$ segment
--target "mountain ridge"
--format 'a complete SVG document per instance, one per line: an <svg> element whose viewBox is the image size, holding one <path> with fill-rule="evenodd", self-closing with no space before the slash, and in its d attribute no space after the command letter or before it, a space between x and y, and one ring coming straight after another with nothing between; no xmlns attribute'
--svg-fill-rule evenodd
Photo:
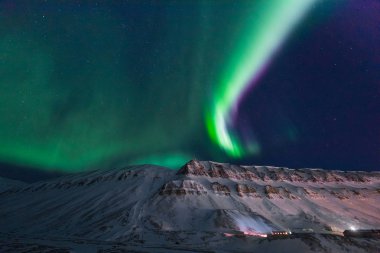
<svg viewBox="0 0 380 253"><path fill-rule="evenodd" d="M325 234L333 233L338 234L353 226L366 229L380 226L380 218L377 213L380 208L380 172L353 172L329 171L318 169L291 169L266 166L244 166L206 161L191 160L177 171L158 166L148 165L132 166L121 169L101 170L62 177L13 188L0 192L0 222L1 233L21 233L45 236L60 236L122 242L127 241L138 245L142 241L149 243L174 243L180 234L183 242L191 243L200 240L205 236L212 241L227 242L223 234L238 231L242 233L265 234L275 230L289 230L306 229Z"/></svg>
<svg viewBox="0 0 380 253"><path fill-rule="evenodd" d="M94 183L95 179L91 182L83 181L83 178L98 177L99 181L116 179L121 180L129 175L133 174L133 170L156 169L160 168L164 170L177 171L176 175L195 176L205 176L213 178L228 178L238 180L284 181L297 182L320 182L320 183L349 181L352 182L371 182L371 179L380 180L380 171L351 171L329 170L318 168L299 168L295 169L284 167L257 165L235 165L227 163L222 163L211 161L200 161L192 159L177 170L173 170L165 167L151 164L135 165L125 167L120 169L118 168L104 170L100 169L92 171L66 175L51 179L42 180L37 182L29 183L3 178L4 180L14 181L14 186L21 185L28 187L32 185L39 185L55 183L60 184L63 182L73 181L80 185L84 185L88 183ZM302 177L302 175L308 177Z"/></svg>

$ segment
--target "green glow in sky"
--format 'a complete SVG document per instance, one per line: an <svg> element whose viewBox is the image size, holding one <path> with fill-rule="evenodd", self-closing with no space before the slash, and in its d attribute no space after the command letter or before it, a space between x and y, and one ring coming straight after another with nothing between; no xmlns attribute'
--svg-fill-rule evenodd
<svg viewBox="0 0 380 253"><path fill-rule="evenodd" d="M132 15L121 13L112 5L103 4L100 10L68 4L63 6L53 0L46 9L31 2L29 10L22 4L15 4L10 10L0 7L0 162L42 169L72 172L111 166L118 163L153 162L174 167L182 165L189 157L177 153L186 153L188 149L188 139L202 128L201 103L188 103L200 99L198 95L202 85L195 70L188 70L190 65L197 60L197 55L188 53L188 45L182 41L190 41L195 48L200 46L191 40L199 30L191 22L187 22L182 16L175 16L176 22L166 22L167 15L163 12L156 18L156 22L163 20L163 26L152 25L149 14L142 8L138 20ZM178 64L174 59L180 59L185 64ZM166 29L166 35L159 28ZM168 41L176 46L167 45ZM167 154L158 156L153 154Z"/></svg>
<svg viewBox="0 0 380 253"><path fill-rule="evenodd" d="M314 0L298 0L244 1L233 3L229 1L202 1L189 4L152 4L149 0L136 4L63 5L51 0L45 3L43 9L37 1L31 1L27 8L22 4L8 4L0 3L0 162L36 168L71 172L129 163L155 163L175 168L194 156L207 153L203 159L221 159L224 154L210 150L210 141L205 130L204 113L208 132L213 140L232 157L240 157L247 153L257 153L261 149L257 142L246 140L242 143L232 125L231 110L244 92L250 79L258 75ZM211 108L207 103L210 87L215 90ZM220 157L212 157L207 151Z"/></svg>
<svg viewBox="0 0 380 253"><path fill-rule="evenodd" d="M168 154L155 154L147 156L141 157L129 162L129 164L158 164L162 166L170 168L177 169L179 165L182 165L188 161L195 158L183 153L170 153Z"/></svg>
<svg viewBox="0 0 380 253"><path fill-rule="evenodd" d="M240 97L250 85L256 85L261 73L277 51L285 41L291 32L316 0L273 0L269 1L260 1L259 4L251 6L251 15L246 15L240 36L236 42L236 46L231 56L221 77L212 102L211 107L206 116L206 124L210 137L229 155L233 157L241 157L247 153L256 154L260 151L260 147L259 143L246 140L244 144L239 138L237 133L233 130L233 122L231 112L233 107L238 105Z"/></svg>

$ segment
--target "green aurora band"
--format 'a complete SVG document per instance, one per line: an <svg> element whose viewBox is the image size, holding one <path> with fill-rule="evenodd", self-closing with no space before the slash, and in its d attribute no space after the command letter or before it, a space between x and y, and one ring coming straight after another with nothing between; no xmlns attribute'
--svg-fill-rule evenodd
<svg viewBox="0 0 380 253"><path fill-rule="evenodd" d="M159 12L154 22L162 21L163 27L151 26L150 13L141 12L139 17L121 14L110 4L104 3L97 11L87 7L80 8L51 1L46 8L41 8L39 1L30 1L30 10L20 4L15 4L13 9L0 8L0 163L53 171L71 172L141 163L152 163L177 168L192 157L187 144L196 131L203 128L201 103L189 103L197 100L203 83L189 66L200 57L196 54L188 54L188 42L195 38L199 30L197 26L180 15L173 16L174 22L166 22L171 13ZM173 63L173 55L182 60L184 64ZM192 48L198 48L200 41L195 41ZM177 46L168 48L167 41ZM180 84L167 87L167 83ZM166 29L163 36L160 29Z"/></svg>
<svg viewBox="0 0 380 253"><path fill-rule="evenodd" d="M72 172L130 164L151 163L177 168L188 160L205 152L211 152L200 158L223 160L225 153L211 147L208 136L230 156L238 158L250 153L259 153L260 145L245 138L243 143L233 125L233 112L252 80L257 80L265 67L298 22L316 0L265 0L232 2L208 1L172 5L165 3L153 5L147 0L140 5L117 5L104 3L93 9L88 6L64 5L51 1L41 8L40 1L31 0L27 9L22 4L6 5L7 1L0 2L0 163L24 166L38 169ZM213 91L210 107L207 95L208 86ZM204 120L205 113L207 129Z"/></svg>
<svg viewBox="0 0 380 253"><path fill-rule="evenodd" d="M284 42L291 32L311 7L317 0L272 0L270 1L263 1L252 10L252 15L249 15L243 23L247 25L242 30L241 40L237 42L236 51L234 51L221 79L217 88L209 110L206 115L206 123L209 135L214 142L227 152L229 156L237 158L242 157L247 154L258 154L260 151L260 145L257 141L244 140L244 143L240 140L237 133L233 131L233 112L237 107L241 97L248 88L256 85L261 73L263 72L271 59Z"/></svg>

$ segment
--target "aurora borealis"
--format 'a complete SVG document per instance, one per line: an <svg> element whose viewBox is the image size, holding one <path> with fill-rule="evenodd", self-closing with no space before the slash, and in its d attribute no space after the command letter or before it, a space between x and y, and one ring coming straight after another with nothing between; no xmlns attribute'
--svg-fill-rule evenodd
<svg viewBox="0 0 380 253"><path fill-rule="evenodd" d="M0 1L0 163L10 171L14 165L34 170L69 172L139 163L154 163L176 168L190 158L241 163L261 163L285 166L373 169L379 162L380 143L378 127L379 119L379 53L379 30L375 28L379 21L379 4L376 0L353 1L294 0L252 1L164 1L156 4L151 1L89 2L61 3L57 1L6 1Z"/></svg>
<svg viewBox="0 0 380 253"><path fill-rule="evenodd" d="M260 75L263 72L271 57L282 44L292 29L316 0L307 0L303 1L295 0L289 0L287 1L272 1L260 2L252 11L245 22L247 25L243 31L244 35L241 43L237 43L237 51L233 56L230 64L230 68L225 71L216 92L214 105L207 119L210 136L230 155L236 157L241 157L246 153L258 153L260 148L259 144L246 139L245 142L251 142L246 147L242 145L236 136L232 131L233 127L233 118L238 106L240 98L247 88L258 83Z"/></svg>

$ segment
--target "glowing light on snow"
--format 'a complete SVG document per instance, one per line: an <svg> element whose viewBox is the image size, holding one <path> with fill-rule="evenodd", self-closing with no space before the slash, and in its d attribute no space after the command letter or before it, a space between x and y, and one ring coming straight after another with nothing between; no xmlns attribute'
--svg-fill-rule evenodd
<svg viewBox="0 0 380 253"><path fill-rule="evenodd" d="M228 215L234 222L239 228L240 231L247 235L261 236L273 230L273 229L262 217L258 216L244 215L235 210L230 210L232 211L229 211Z"/></svg>
<svg viewBox="0 0 380 253"><path fill-rule="evenodd" d="M260 237L265 238L267 237L267 234L261 233L250 231L245 231L242 233L246 236ZM224 233L225 236L228 237L232 237L239 236L239 234L228 233Z"/></svg>
<svg viewBox="0 0 380 253"><path fill-rule="evenodd" d="M267 236L267 234L261 233L250 231L244 231L244 235L251 236L261 237L266 238Z"/></svg>

